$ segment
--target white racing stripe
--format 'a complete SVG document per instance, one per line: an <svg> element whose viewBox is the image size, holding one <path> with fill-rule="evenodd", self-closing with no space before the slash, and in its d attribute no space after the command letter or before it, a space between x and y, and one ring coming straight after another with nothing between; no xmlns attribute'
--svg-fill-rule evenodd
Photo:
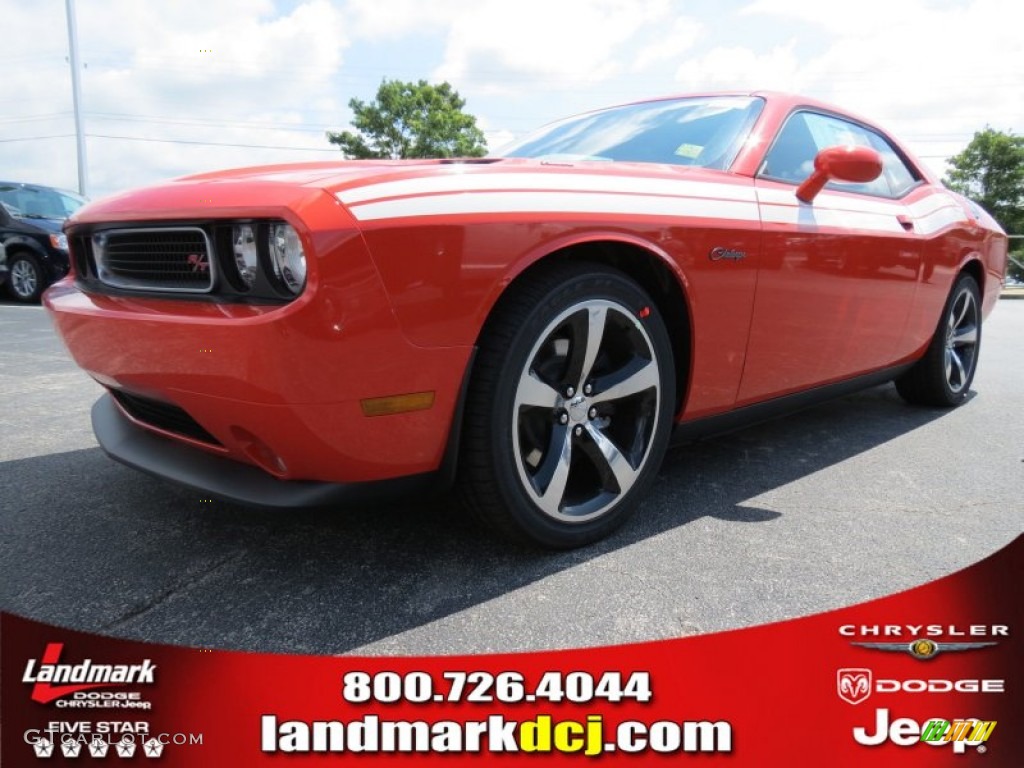
<svg viewBox="0 0 1024 768"><path fill-rule="evenodd" d="M825 227L893 234L905 232L897 217L904 214L914 221L916 234L929 235L967 219L959 203L951 196L938 191L908 206L895 201L821 193L810 206L796 201L795 190L757 188L748 185L579 173L522 173L458 173L378 183L340 191L336 195L360 222L398 218L513 213L558 213L712 219L748 223L787 224L802 229Z"/></svg>
<svg viewBox="0 0 1024 768"><path fill-rule="evenodd" d="M944 193L935 193L915 202L907 207L911 215L916 218L927 216L935 211L945 207L951 207L960 210L962 215L962 208L958 201L951 196Z"/></svg>
<svg viewBox="0 0 1024 768"><path fill-rule="evenodd" d="M552 191L595 192L711 198L751 202L756 199L753 188L745 184L735 184L578 173L454 173L450 175L423 177L374 184L340 191L336 196L342 202L348 205L389 198L446 193L487 191L495 192L516 191Z"/></svg>
<svg viewBox="0 0 1024 768"><path fill-rule="evenodd" d="M925 216L915 219L915 231L923 235L933 234L949 226L961 223L966 223L967 219L962 208L958 205L944 207Z"/></svg>
<svg viewBox="0 0 1024 768"><path fill-rule="evenodd" d="M803 229L815 230L822 227L832 227L884 233L902 233L904 229L894 214L883 214L826 208L817 206L797 206L763 205L760 210L764 223L794 225L798 230Z"/></svg>
<svg viewBox="0 0 1024 768"><path fill-rule="evenodd" d="M821 227L845 228L872 231L887 234L905 232L897 217L906 213L906 207L896 202L860 197L849 197L825 192L819 193L811 204L803 203L796 198L796 189L757 188L762 219L765 223L791 225L801 229L815 229Z"/></svg>
<svg viewBox="0 0 1024 768"><path fill-rule="evenodd" d="M531 191L479 192L470 195L456 194L441 194L393 199L350 206L351 213L360 221L410 217L443 216L490 213L574 213L721 219L756 223L759 219L756 203L749 202L714 200L699 198L675 197L626 194Z"/></svg>
<svg viewBox="0 0 1024 768"><path fill-rule="evenodd" d="M905 232L897 217L904 214L914 222L914 232L921 235L930 235L947 227L967 220L962 207L952 196L938 191L909 205L881 200L855 198L825 193L818 195L811 205L798 203L794 195L785 190L771 189L758 189L762 218L766 223L794 225L800 227L824 226L850 228L887 233Z"/></svg>
<svg viewBox="0 0 1024 768"><path fill-rule="evenodd" d="M897 202L879 199L855 197L848 197L824 192L815 196L812 207L888 215L894 216L906 212L905 206ZM758 199L762 204L781 205L800 205L796 195L796 186L791 190L757 188Z"/></svg>

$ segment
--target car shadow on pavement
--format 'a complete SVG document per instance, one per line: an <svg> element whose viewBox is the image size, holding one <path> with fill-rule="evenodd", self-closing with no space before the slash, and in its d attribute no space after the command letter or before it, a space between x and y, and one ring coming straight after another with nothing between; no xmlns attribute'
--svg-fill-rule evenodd
<svg viewBox="0 0 1024 768"><path fill-rule="evenodd" d="M87 631L174 644L291 653L342 653L462 611L603 555L707 517L734 523L766 523L781 513L756 506L757 496L849 459L940 418L945 411L906 407L889 384L778 420L673 450L633 520L609 539L579 550L553 553L496 540L470 522L451 498L345 510L257 511L208 500L114 463L97 448L0 463L4 499L0 503L0 607L17 614Z"/></svg>

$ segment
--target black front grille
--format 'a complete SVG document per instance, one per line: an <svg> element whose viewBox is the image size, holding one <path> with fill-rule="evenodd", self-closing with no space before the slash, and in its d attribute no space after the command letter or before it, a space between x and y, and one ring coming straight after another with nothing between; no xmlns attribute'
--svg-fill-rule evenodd
<svg viewBox="0 0 1024 768"><path fill-rule="evenodd" d="M116 288L140 290L205 293L213 287L215 265L208 238L202 229L191 227L174 228L126 229L97 232L93 239L93 252L99 279L104 283Z"/></svg>
<svg viewBox="0 0 1024 768"><path fill-rule="evenodd" d="M140 422L171 433L216 446L221 446L220 442L195 421L189 414L180 408L171 404L112 389L111 394L126 412L135 419Z"/></svg>

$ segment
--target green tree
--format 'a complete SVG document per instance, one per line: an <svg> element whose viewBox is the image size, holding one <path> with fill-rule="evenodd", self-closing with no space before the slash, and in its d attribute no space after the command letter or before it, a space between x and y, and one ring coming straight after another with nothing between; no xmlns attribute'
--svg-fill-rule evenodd
<svg viewBox="0 0 1024 768"><path fill-rule="evenodd" d="M381 159L462 157L480 157L487 151L483 134L476 125L476 118L464 112L465 100L446 82L435 86L422 79L418 83L383 80L374 101L366 102L353 98L348 103L354 114L352 125L357 131L327 132L328 142L338 145L348 159Z"/></svg>
<svg viewBox="0 0 1024 768"><path fill-rule="evenodd" d="M949 159L950 169L943 181L949 188L970 198L984 207L1010 235L1024 235L1024 137L995 130L988 126L982 131L977 131L965 150ZM1024 261L1024 240L1014 239L1010 241L1010 250L1018 261ZM1021 277L1023 271L1011 264L1011 271Z"/></svg>

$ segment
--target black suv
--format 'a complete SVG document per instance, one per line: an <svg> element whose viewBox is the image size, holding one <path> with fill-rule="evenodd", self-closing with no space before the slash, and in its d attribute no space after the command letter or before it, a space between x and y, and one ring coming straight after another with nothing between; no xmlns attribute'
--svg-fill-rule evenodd
<svg viewBox="0 0 1024 768"><path fill-rule="evenodd" d="M8 293L18 301L35 302L47 286L67 274L69 267L67 240L61 229L65 219L85 203L84 199L73 192L37 185L0 181L0 240L6 251L8 272L6 282Z"/></svg>

